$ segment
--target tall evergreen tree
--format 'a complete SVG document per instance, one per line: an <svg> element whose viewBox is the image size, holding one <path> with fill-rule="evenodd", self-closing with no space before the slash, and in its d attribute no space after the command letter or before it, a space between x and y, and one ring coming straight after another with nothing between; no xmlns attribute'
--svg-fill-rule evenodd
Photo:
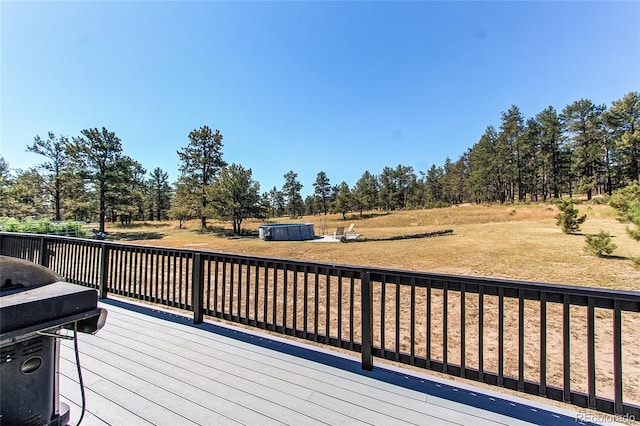
<svg viewBox="0 0 640 426"><path fill-rule="evenodd" d="M38 171L42 174L43 180L41 189L47 192L52 197L54 206L54 217L56 221L61 221L61 211L63 199L63 193L66 180L69 175L67 169L70 159L68 152L69 140L67 136L61 136L57 137L53 132L48 132L48 139L44 140L39 136L35 136L33 145L27 147L28 151L44 156L48 161L42 163L37 166Z"/></svg>
<svg viewBox="0 0 640 426"><path fill-rule="evenodd" d="M288 171L284 176L285 180L282 190L286 200L286 208L290 216L293 217L304 215L304 203L300 192L303 187L303 185L297 180L298 174L292 171Z"/></svg>
<svg viewBox="0 0 640 426"><path fill-rule="evenodd" d="M149 193L150 203L150 207L152 212L151 216L157 220L162 220L166 218L167 212L170 207L171 195L171 188L168 179L168 173L164 171L160 168L156 167L147 180L147 185Z"/></svg>
<svg viewBox="0 0 640 426"><path fill-rule="evenodd" d="M336 195L334 202L334 207L335 211L341 213L344 221L346 219L346 215L353 207L353 197L349 187L347 183L343 181L337 188Z"/></svg>
<svg viewBox="0 0 640 426"><path fill-rule="evenodd" d="M117 177L107 193L107 203L111 210L111 220L114 222L119 219L122 224L130 224L134 218L144 218L143 200L147 188L145 180L146 170L138 161L134 160L127 156L123 156L122 161L119 162L117 170Z"/></svg>
<svg viewBox="0 0 640 426"><path fill-rule="evenodd" d="M425 191L425 202L427 206L435 205L444 201L442 189L442 184L441 180L443 175L443 171L441 167L437 167L434 163L427 172L424 179Z"/></svg>
<svg viewBox="0 0 640 426"><path fill-rule="evenodd" d="M212 202L212 206L215 216L222 220L228 220L232 222L234 234L241 234L241 225L244 219L256 215L259 211L259 192L260 186L252 177L252 171L236 164L231 164L230 166L221 168L220 177L208 188Z"/></svg>
<svg viewBox="0 0 640 426"><path fill-rule="evenodd" d="M39 218L50 215L51 211L51 204L47 193L39 189L44 185L44 181L42 177L35 168L31 168L25 171L18 170L11 189L11 197L15 201L8 212L10 216L21 218L25 218L32 217Z"/></svg>
<svg viewBox="0 0 640 426"><path fill-rule="evenodd" d="M99 231L104 234L108 191L126 177L121 172L122 163L125 158L122 153L121 141L114 132L110 132L104 127L100 130L96 128L81 130L82 136L74 138L68 149L69 153L77 162L81 170L82 176L95 184L98 193L99 207Z"/></svg>
<svg viewBox="0 0 640 426"><path fill-rule="evenodd" d="M317 175L316 179L313 185L314 189L314 194L319 203L321 207L321 210L326 216L328 211L330 199L331 192L331 188L330 181L325 172L321 170Z"/></svg>
<svg viewBox="0 0 640 426"><path fill-rule="evenodd" d="M285 198L285 194L274 186L269 192L268 195L269 200L269 204L271 208L271 217L279 217L284 215L286 206Z"/></svg>
<svg viewBox="0 0 640 426"><path fill-rule="evenodd" d="M183 222L193 218L198 217L200 210L200 194L197 193L186 178L182 177L181 176L175 184L174 196L171 202L171 205L167 213L170 218L175 219L179 221L179 227L182 228Z"/></svg>
<svg viewBox="0 0 640 426"><path fill-rule="evenodd" d="M613 137L616 151L615 156L616 163L621 170L620 176L624 180L622 184L635 181L640 182L640 92L630 92L621 99L614 101L611 107L605 115L605 121L607 121L613 130Z"/></svg>
<svg viewBox="0 0 640 426"><path fill-rule="evenodd" d="M378 196L379 198L378 203L380 207L386 211L394 210L398 208L397 201L397 195L398 191L396 186L396 182L394 178L394 172L392 168L385 166L378 178L379 186Z"/></svg>
<svg viewBox="0 0 640 426"><path fill-rule="evenodd" d="M369 210L375 207L378 196L377 180L375 176L366 170L356 183L352 192L354 200L354 208L357 209L361 217L362 217L364 210Z"/></svg>
<svg viewBox="0 0 640 426"><path fill-rule="evenodd" d="M16 202L12 189L13 189L13 180L11 176L9 164L5 160L3 156L0 156L0 216L9 216L9 213Z"/></svg>
<svg viewBox="0 0 640 426"><path fill-rule="evenodd" d="M601 154L600 138L598 136L598 122L602 108L595 105L589 100L582 99L565 107L561 115L562 121L573 151L572 162L572 174L577 178L578 188L580 192L586 193L587 199L591 200L596 183L596 172L600 166Z"/></svg>
<svg viewBox="0 0 640 426"><path fill-rule="evenodd" d="M499 139L501 148L498 153L502 160L502 171L507 182L507 193L506 198L513 202L517 191L519 201L523 201L525 194L523 186L523 166L525 154L523 149L522 138L522 134L524 126L524 119L522 114L517 106L512 105L508 111L502 113L502 123L500 127L500 134Z"/></svg>
<svg viewBox="0 0 640 426"><path fill-rule="evenodd" d="M213 183L222 167L227 166L223 160L222 147L223 136L219 130L212 131L206 124L199 129L195 129L189 133L189 144L181 150L177 152L181 161L180 170L182 177L186 183L196 189L199 195L199 215L201 219L201 228L205 229L207 225L207 211L209 206L210 200L208 196L208 187Z"/></svg>
<svg viewBox="0 0 640 426"><path fill-rule="evenodd" d="M568 178L566 171L568 171L567 157L562 155L562 146L561 123L556 111L551 105L535 116L539 127L539 148L538 161L539 169L540 189L544 201L549 197L559 198L562 192L563 184Z"/></svg>

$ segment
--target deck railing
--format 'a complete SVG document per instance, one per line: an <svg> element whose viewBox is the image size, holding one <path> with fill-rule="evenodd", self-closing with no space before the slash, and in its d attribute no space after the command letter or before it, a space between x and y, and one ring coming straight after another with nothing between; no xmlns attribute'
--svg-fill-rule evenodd
<svg viewBox="0 0 640 426"><path fill-rule="evenodd" d="M190 311L198 324L206 315L361 353L363 369L372 369L374 357L390 360L602 411L640 419L640 292L624 291L448 275L250 256L226 253L165 248L43 235L0 233L0 254L25 259L47 266L71 282L95 288L104 299L109 293Z"/></svg>

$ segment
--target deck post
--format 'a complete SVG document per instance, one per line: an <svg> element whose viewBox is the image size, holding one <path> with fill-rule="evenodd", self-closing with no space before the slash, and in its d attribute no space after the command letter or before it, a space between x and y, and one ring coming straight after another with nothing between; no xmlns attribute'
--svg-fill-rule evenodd
<svg viewBox="0 0 640 426"><path fill-rule="evenodd" d="M193 268L192 275L193 281L192 290L193 320L194 324L199 324L203 322L203 299L204 295L203 288L203 270L201 258L201 253L195 253L193 259Z"/></svg>
<svg viewBox="0 0 640 426"><path fill-rule="evenodd" d="M49 267L49 253L47 244L47 240L44 236L40 238L39 257L38 262L40 265L45 267Z"/></svg>
<svg viewBox="0 0 640 426"><path fill-rule="evenodd" d="M361 271L361 310L362 332L361 354L362 360L362 369L371 371L373 368L373 358L372 354L373 334L373 295L370 280L370 272L365 269Z"/></svg>
<svg viewBox="0 0 640 426"><path fill-rule="evenodd" d="M102 242L101 246L100 269L98 296L101 300L107 298L107 283L109 272L109 261L108 248L106 244Z"/></svg>

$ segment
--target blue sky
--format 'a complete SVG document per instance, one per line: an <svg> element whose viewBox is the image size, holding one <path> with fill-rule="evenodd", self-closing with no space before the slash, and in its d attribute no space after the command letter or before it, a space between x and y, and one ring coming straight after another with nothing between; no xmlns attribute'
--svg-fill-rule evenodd
<svg viewBox="0 0 640 426"><path fill-rule="evenodd" d="M385 166L412 165L416 173L444 163L447 156L454 160L479 140L487 125L500 125L500 114L514 103L528 119L552 104L558 111L581 97L607 106L627 93L640 90L640 2L229 2L105 1L34 2L0 1L1 28L0 152L12 169L27 169L44 159L25 150L36 135L46 136L47 132L77 137L82 129L103 126L120 136L125 154L139 161L149 172L158 166L167 171L172 182L178 178L179 157L175 152L188 144L188 132L205 125L223 132L224 159L251 169L263 192L282 186L284 173L294 170L304 186L303 195L311 193L317 172L325 171L334 186L345 180L352 187L365 170L378 175Z"/></svg>

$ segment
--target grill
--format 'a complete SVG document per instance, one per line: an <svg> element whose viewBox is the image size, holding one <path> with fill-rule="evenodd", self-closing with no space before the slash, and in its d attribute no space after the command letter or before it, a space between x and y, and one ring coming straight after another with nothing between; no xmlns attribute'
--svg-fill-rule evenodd
<svg viewBox="0 0 640 426"><path fill-rule="evenodd" d="M60 277L48 269L33 263L0 255L0 423L4 425L66 425L70 418L69 406L59 401L58 371L61 338L69 338L59 332L64 328L87 333L96 333L106 321L106 310L97 307L97 294L95 290L62 281Z"/></svg>

